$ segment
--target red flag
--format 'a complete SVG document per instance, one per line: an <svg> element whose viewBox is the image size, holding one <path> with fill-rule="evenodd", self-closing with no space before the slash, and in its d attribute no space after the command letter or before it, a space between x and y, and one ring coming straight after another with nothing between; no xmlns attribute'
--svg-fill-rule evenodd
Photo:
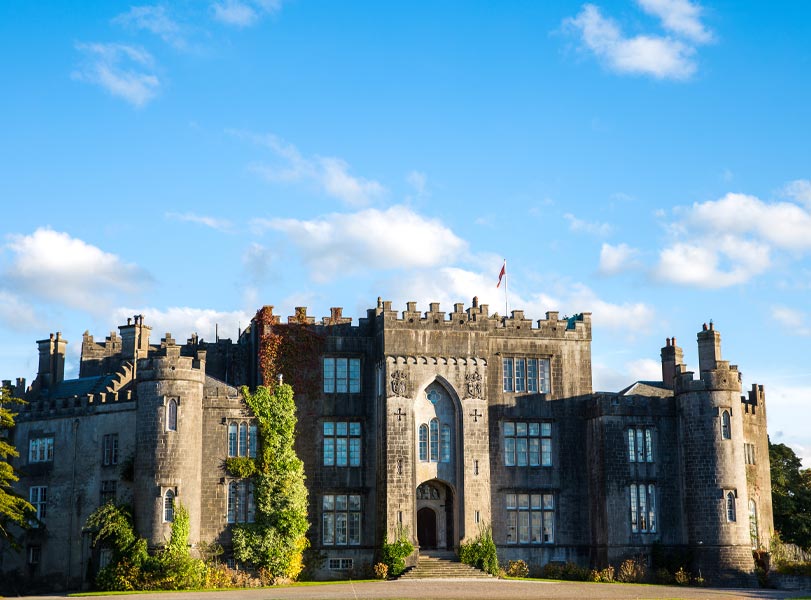
<svg viewBox="0 0 811 600"><path fill-rule="evenodd" d="M506 274L506 259L500 271L498 279L497 288L499 288L503 278Z"/></svg>

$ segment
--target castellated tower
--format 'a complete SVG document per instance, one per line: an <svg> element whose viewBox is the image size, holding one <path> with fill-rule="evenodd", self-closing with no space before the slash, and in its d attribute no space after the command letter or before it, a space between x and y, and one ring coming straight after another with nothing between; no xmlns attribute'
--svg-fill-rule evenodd
<svg viewBox="0 0 811 600"><path fill-rule="evenodd" d="M173 516L172 504L181 503L190 513L190 540L196 542L200 535L201 481L203 402L205 375L205 351L197 351L195 356L181 356L181 350L168 333L159 349L150 358L138 360L136 440L137 449L134 467L135 519L139 535L145 537L150 547L162 546L169 538Z"/></svg>
<svg viewBox="0 0 811 600"><path fill-rule="evenodd" d="M694 558L694 569L709 578L731 584L752 584L753 565L748 513L748 494L744 455L744 430L740 375L735 365L721 359L720 334L710 325L705 324L698 336L700 378L696 381L691 373L678 364L674 385L680 420L681 453L687 541ZM681 350L674 347L674 352L681 356Z"/></svg>

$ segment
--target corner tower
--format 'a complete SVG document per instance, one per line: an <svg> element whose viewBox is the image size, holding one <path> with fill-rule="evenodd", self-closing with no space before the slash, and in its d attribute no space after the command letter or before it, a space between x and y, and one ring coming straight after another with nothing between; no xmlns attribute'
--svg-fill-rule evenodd
<svg viewBox="0 0 811 600"><path fill-rule="evenodd" d="M682 365L677 365L674 387L680 418L681 455L687 536L687 542L694 556L694 570L711 579L734 585L751 585L754 574L748 519L748 495L744 456L744 433L740 375L736 366L721 359L720 334L710 325L705 324L698 336L700 378L696 380Z"/></svg>
<svg viewBox="0 0 811 600"><path fill-rule="evenodd" d="M173 503L181 503L190 513L190 540L198 541L200 533L203 401L205 376L205 351L197 351L195 356L181 356L181 350L168 335L152 358L138 360L136 439L137 448L134 469L136 523L140 534L146 538L150 547L163 545L169 537L173 518Z"/></svg>

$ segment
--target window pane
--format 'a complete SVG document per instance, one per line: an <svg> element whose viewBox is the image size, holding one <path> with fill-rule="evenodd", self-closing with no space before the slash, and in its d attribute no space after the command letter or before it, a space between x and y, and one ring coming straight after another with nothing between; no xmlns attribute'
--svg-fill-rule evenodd
<svg viewBox="0 0 811 600"><path fill-rule="evenodd" d="M530 392L538 392L537 360L538 359L531 358L527 360L527 390Z"/></svg>
<svg viewBox="0 0 811 600"><path fill-rule="evenodd" d="M523 422L519 422L517 423L516 424L516 436L526 436L527 434L527 423Z"/></svg>
<svg viewBox="0 0 811 600"><path fill-rule="evenodd" d="M247 429L247 424L242 422L239 426L239 456L246 456L247 452L247 442L248 438Z"/></svg>
<svg viewBox="0 0 811 600"><path fill-rule="evenodd" d="M334 438L324 438L324 465L331 466L335 464L335 459Z"/></svg>
<svg viewBox="0 0 811 600"><path fill-rule="evenodd" d="M334 513L328 512L324 512L323 517L322 532L323 544L328 545L334 544Z"/></svg>
<svg viewBox="0 0 811 600"><path fill-rule="evenodd" d="M361 429L360 424L359 422L351 422L349 425L349 435L354 436L360 436Z"/></svg>
<svg viewBox="0 0 811 600"><path fill-rule="evenodd" d="M251 424L249 427L249 457L255 458L257 454L258 442L258 429L256 424Z"/></svg>
<svg viewBox="0 0 811 600"><path fill-rule="evenodd" d="M540 543L542 538L541 537L542 513L538 511L532 511L531 514L531 543Z"/></svg>
<svg viewBox="0 0 811 600"><path fill-rule="evenodd" d="M541 508L541 494L530 494L530 508L534 510Z"/></svg>
<svg viewBox="0 0 811 600"><path fill-rule="evenodd" d="M551 423L546 422L541 424L541 435L544 437L550 437L551 435Z"/></svg>
<svg viewBox="0 0 811 600"><path fill-rule="evenodd" d="M518 437L520 438L516 438L516 444L517 466L526 466L528 461L527 452L527 438L523 437Z"/></svg>
<svg viewBox="0 0 811 600"><path fill-rule="evenodd" d="M529 466L540 466L540 438L529 438Z"/></svg>
<svg viewBox="0 0 811 600"><path fill-rule="evenodd" d="M646 459L647 462L653 462L652 443L652 433L650 429L645 429Z"/></svg>
<svg viewBox="0 0 811 600"><path fill-rule="evenodd" d="M639 485L639 527L640 531L647 531L648 527L647 518L648 520L647 509L647 502L646 485Z"/></svg>
<svg viewBox="0 0 811 600"><path fill-rule="evenodd" d="M227 519L228 523L236 523L236 508L237 496L236 483L232 481L228 488L227 513Z"/></svg>
<svg viewBox="0 0 811 600"><path fill-rule="evenodd" d="M428 461L428 428L426 424L421 424L419 430L419 457L421 461Z"/></svg>
<svg viewBox="0 0 811 600"><path fill-rule="evenodd" d="M451 436L450 431L450 427L446 424L442 424L441 443L441 449L440 458L442 462L450 462L450 445L451 447L450 438Z"/></svg>
<svg viewBox="0 0 811 600"><path fill-rule="evenodd" d="M335 512L335 544L347 544L347 514L344 512L339 513Z"/></svg>
<svg viewBox="0 0 811 600"><path fill-rule="evenodd" d="M360 438L350 438L349 458L350 466L360 466Z"/></svg>
<svg viewBox="0 0 811 600"><path fill-rule="evenodd" d="M636 462L635 439L634 429L629 429L628 434L629 462Z"/></svg>
<svg viewBox="0 0 811 600"><path fill-rule="evenodd" d="M529 494L518 494L518 507L521 511L529 508Z"/></svg>
<svg viewBox="0 0 811 600"><path fill-rule="evenodd" d="M509 392L513 391L513 358L503 358L503 390Z"/></svg>
<svg viewBox="0 0 811 600"><path fill-rule="evenodd" d="M637 488L636 484L630 484L630 501L631 523L631 528L632 532L638 532L638 520Z"/></svg>
<svg viewBox="0 0 811 600"><path fill-rule="evenodd" d="M335 358L335 379L336 385L335 390L339 393L347 393L348 362L346 358Z"/></svg>
<svg viewBox="0 0 811 600"><path fill-rule="evenodd" d="M550 511L544 511L543 516L543 543L554 543L554 512Z"/></svg>
<svg viewBox="0 0 811 600"><path fill-rule="evenodd" d="M541 441L542 454L541 459L541 466L552 466L552 459L551 438L542 438Z"/></svg>
<svg viewBox="0 0 811 600"><path fill-rule="evenodd" d="M348 514L348 543L355 545L360 544L360 512L352 512Z"/></svg>
<svg viewBox="0 0 811 600"><path fill-rule="evenodd" d="M519 541L522 543L529 543L529 512L523 511L518 513L519 521Z"/></svg>
<svg viewBox="0 0 811 600"><path fill-rule="evenodd" d="M546 510L552 510L554 507L554 496L551 494L543 494L543 508Z"/></svg>
<svg viewBox="0 0 811 600"><path fill-rule="evenodd" d="M722 439L731 439L731 430L730 413L725 410L722 414Z"/></svg>
<svg viewBox="0 0 811 600"><path fill-rule="evenodd" d="M515 466L515 438L511 437L506 437L504 441L504 447L505 453L504 458L505 462L505 466Z"/></svg>
<svg viewBox="0 0 811 600"><path fill-rule="evenodd" d="M637 462L644 462L644 448L643 433L642 429L636 429L636 440Z"/></svg>
<svg viewBox="0 0 811 600"><path fill-rule="evenodd" d="M656 532L655 500L655 488L653 484L648 484L648 502L649 510L648 523L648 527L650 532Z"/></svg>
<svg viewBox="0 0 811 600"><path fill-rule="evenodd" d="M515 434L515 427L514 423L510 422L505 422L504 425L504 435L507 436L514 436Z"/></svg>
<svg viewBox="0 0 811 600"><path fill-rule="evenodd" d="M360 511L361 506L360 495L350 495L348 498L348 509L351 511Z"/></svg>
<svg viewBox="0 0 811 600"><path fill-rule="evenodd" d="M335 498L335 511L345 511L347 508L347 495L336 495Z"/></svg>
<svg viewBox="0 0 811 600"><path fill-rule="evenodd" d="M336 444L336 466L346 466L348 459L347 438L343 437L338 437L340 438L335 438Z"/></svg>
<svg viewBox="0 0 811 600"><path fill-rule="evenodd" d="M508 509L512 509L516 508L517 504L516 503L516 494L508 494L507 493L505 503L506 501L506 508Z"/></svg>
<svg viewBox="0 0 811 600"><path fill-rule="evenodd" d="M549 370L549 359L539 359L538 366L539 364L539 387L541 392L546 393L550 393Z"/></svg>
<svg viewBox="0 0 811 600"><path fill-rule="evenodd" d="M328 511L333 510L334 506L334 495L323 495L323 510Z"/></svg>
<svg viewBox="0 0 811 600"><path fill-rule="evenodd" d="M528 435L531 436L539 436L540 430L540 424L535 422L536 423L529 423L528 426Z"/></svg>
<svg viewBox="0 0 811 600"><path fill-rule="evenodd" d="M525 383L525 359L521 358L515 359L515 392L522 392L526 390Z"/></svg>
<svg viewBox="0 0 811 600"><path fill-rule="evenodd" d="M349 386L349 391L352 393L356 393L360 391L360 359L349 359L349 369L350 367L349 378L350 381Z"/></svg>
<svg viewBox="0 0 811 600"><path fill-rule="evenodd" d="M508 511L507 516L507 544L514 544L518 542L517 533L517 512L513 511Z"/></svg>
<svg viewBox="0 0 811 600"><path fill-rule="evenodd" d="M324 358L323 366L324 376L324 393L333 393L335 390L335 359L331 358Z"/></svg>
<svg viewBox="0 0 811 600"><path fill-rule="evenodd" d="M340 422L336 423L336 435L339 436L346 436L347 434L347 423L345 422Z"/></svg>
<svg viewBox="0 0 811 600"><path fill-rule="evenodd" d="M327 421L323 423L323 432L325 436L333 436L334 434L334 422L328 421Z"/></svg>
<svg viewBox="0 0 811 600"><path fill-rule="evenodd" d="M438 419L432 419L429 424L430 430L430 438L429 442L430 452L430 460L435 463L438 459L438 428Z"/></svg>

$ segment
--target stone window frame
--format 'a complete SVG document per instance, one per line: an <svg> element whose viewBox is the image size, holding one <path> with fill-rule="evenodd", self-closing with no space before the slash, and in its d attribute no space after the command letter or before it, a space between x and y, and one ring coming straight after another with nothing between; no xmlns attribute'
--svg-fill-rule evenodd
<svg viewBox="0 0 811 600"><path fill-rule="evenodd" d="M757 550L760 546L759 541L758 518L757 513L757 502L751 498L749 500L749 521L750 537L753 550Z"/></svg>
<svg viewBox="0 0 811 600"><path fill-rule="evenodd" d="M362 460L362 425L360 421L346 420L324 420L321 427L322 437L322 466L335 467L360 467ZM341 463L341 456L344 457Z"/></svg>
<svg viewBox="0 0 811 600"><path fill-rule="evenodd" d="M555 492L550 490L532 490L530 491L511 491L504 494L505 525L505 543L509 545L535 546L540 545L547 546L555 544L556 508Z"/></svg>
<svg viewBox="0 0 811 600"><path fill-rule="evenodd" d="M230 480L228 484L226 520L228 524L241 523L251 523L255 522L256 511L255 502L254 486L252 481L246 479L240 480Z"/></svg>
<svg viewBox="0 0 811 600"><path fill-rule="evenodd" d="M179 398L166 398L165 413L166 411L166 421L165 423L166 431L178 431L179 416L180 408L180 402Z"/></svg>
<svg viewBox="0 0 811 600"><path fill-rule="evenodd" d="M504 467L511 467L549 468L553 466L552 445L552 421L518 421L508 420L502 422L503 452ZM537 457L537 464L532 460ZM520 462L523 457L524 463Z"/></svg>
<svg viewBox="0 0 811 600"><path fill-rule="evenodd" d="M348 356L325 356L322 360L322 372L323 384L322 389L324 394L355 394L361 392L361 358ZM339 368L343 365L343 369Z"/></svg>
<svg viewBox="0 0 811 600"><path fill-rule="evenodd" d="M33 544L28 546L26 554L27 564L31 567L35 569L41 564L42 556L42 549L41 545L37 544Z"/></svg>
<svg viewBox="0 0 811 600"><path fill-rule="evenodd" d="M167 488L162 494L162 510L163 522L168 523L172 523L174 520L174 501L177 495L173 488Z"/></svg>
<svg viewBox="0 0 811 600"><path fill-rule="evenodd" d="M227 453L228 457L245 456L252 458L256 458L259 442L258 426L254 420L230 420L227 424Z"/></svg>
<svg viewBox="0 0 811 600"><path fill-rule="evenodd" d="M737 490L724 490L723 496L724 502L724 510L727 522L732 523L737 522L737 508L736 504L737 496Z"/></svg>
<svg viewBox="0 0 811 600"><path fill-rule="evenodd" d="M118 433L113 433L109 434L104 434L102 442L102 466L113 466L118 464L119 458L119 437Z"/></svg>
<svg viewBox="0 0 811 600"><path fill-rule="evenodd" d="M44 435L29 439L29 447L28 460L29 464L48 462L53 462L54 458L54 435Z"/></svg>
<svg viewBox="0 0 811 600"><path fill-rule="evenodd" d="M35 509L34 519L28 522L32 528L37 528L42 520L47 517L47 506L48 486L31 486L29 489L29 502Z"/></svg>
<svg viewBox="0 0 811 600"><path fill-rule="evenodd" d="M441 463L450 463L452 458L453 448L453 434L451 426L446 422L441 422L438 417L432 417L428 423L422 423L418 428L418 454L420 462Z"/></svg>
<svg viewBox="0 0 811 600"><path fill-rule="evenodd" d="M419 460L422 462L428 462L429 429L427 423L422 423L419 427L418 439L419 449Z"/></svg>
<svg viewBox="0 0 811 600"><path fill-rule="evenodd" d="M321 504L321 538L323 546L359 546L361 542L362 523L361 519L362 509L362 498L361 494L343 493L335 493L333 494L323 494Z"/></svg>
<svg viewBox="0 0 811 600"><path fill-rule="evenodd" d="M638 482L629 485L629 490L630 526L632 534L653 534L657 533L656 490L656 486L655 482Z"/></svg>
<svg viewBox="0 0 811 600"><path fill-rule="evenodd" d="M117 480L102 480L99 490L100 506L102 506L111 501L116 504L117 500Z"/></svg>
<svg viewBox="0 0 811 600"><path fill-rule="evenodd" d="M502 391L508 393L538 393L551 394L551 356L536 356L508 355L502 357Z"/></svg>
<svg viewBox="0 0 811 600"><path fill-rule="evenodd" d="M755 444L754 444L745 441L744 445L745 465L756 465L756 453Z"/></svg>
<svg viewBox="0 0 811 600"><path fill-rule="evenodd" d="M328 570L335 570L348 571L353 569L353 558L339 557L335 558L328 558Z"/></svg>
<svg viewBox="0 0 811 600"><path fill-rule="evenodd" d="M630 427L627 431L628 453L629 462L634 463L655 463L655 455L653 450L655 433L655 426L640 426Z"/></svg>
<svg viewBox="0 0 811 600"><path fill-rule="evenodd" d="M731 409L726 408L721 411L720 418L720 431L722 440L732 440L731 421Z"/></svg>

